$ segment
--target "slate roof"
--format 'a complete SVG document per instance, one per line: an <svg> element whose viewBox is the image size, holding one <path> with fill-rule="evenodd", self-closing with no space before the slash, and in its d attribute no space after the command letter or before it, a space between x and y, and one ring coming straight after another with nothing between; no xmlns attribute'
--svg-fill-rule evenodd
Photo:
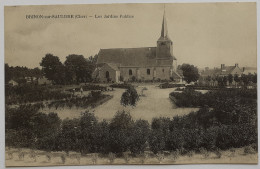
<svg viewBox="0 0 260 169"><path fill-rule="evenodd" d="M232 73L232 71L237 67L235 66L225 66L222 71L220 68L217 73L221 75L227 75L231 73Z"/></svg>
<svg viewBox="0 0 260 169"><path fill-rule="evenodd" d="M119 71L118 66L117 64L109 63L105 63L114 70L117 71Z"/></svg>
<svg viewBox="0 0 260 169"><path fill-rule="evenodd" d="M158 65L156 61L156 47L144 47L140 48L120 48L104 49L100 49L98 56L97 63L97 64L108 63L116 64L120 66L127 67L127 66L132 67L136 67L155 66L170 66L172 65L172 61L174 57L167 59L167 62L164 62L164 65Z"/></svg>

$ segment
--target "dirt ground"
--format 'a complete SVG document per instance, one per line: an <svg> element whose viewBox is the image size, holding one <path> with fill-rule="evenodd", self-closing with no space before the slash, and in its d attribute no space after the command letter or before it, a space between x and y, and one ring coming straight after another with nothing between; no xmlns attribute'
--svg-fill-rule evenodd
<svg viewBox="0 0 260 169"><path fill-rule="evenodd" d="M172 155L166 155L160 160L155 156L147 156L146 158L134 157L130 157L127 164L124 158L115 158L111 164L108 157L99 157L99 155L96 159L96 165L108 165L113 164L111 165L128 164L205 164L209 163L212 164L223 163L228 164L226 163L252 164L256 164L258 161L258 157L257 153L251 154L244 154L243 148L236 148L235 152L227 151L221 151L221 156L219 159L215 154L211 152L207 158L202 154L195 154L190 157L186 155L179 156L175 161ZM46 156L43 151L38 151L38 154L35 159L31 158L29 154L30 150L26 149L23 149L20 151L25 152L24 158L22 159L19 158L19 154L16 149L12 149L6 152L6 161L5 165L8 166L48 166L71 165L93 165L93 155L89 154L84 156L79 156L79 158L65 156L64 164L61 158L58 154L62 154L62 152L51 152L52 156L50 162ZM10 151L14 152L11 160L7 152L12 152Z"/></svg>

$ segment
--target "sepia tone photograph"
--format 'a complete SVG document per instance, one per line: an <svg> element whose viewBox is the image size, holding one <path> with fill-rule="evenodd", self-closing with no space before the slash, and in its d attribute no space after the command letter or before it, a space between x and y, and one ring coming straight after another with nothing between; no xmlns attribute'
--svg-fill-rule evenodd
<svg viewBox="0 0 260 169"><path fill-rule="evenodd" d="M111 4L4 6L4 21L5 51L4 55L5 91L5 167L104 165L155 165L202 164L258 164L257 79L257 14L255 2L223 3L179 3Z"/></svg>

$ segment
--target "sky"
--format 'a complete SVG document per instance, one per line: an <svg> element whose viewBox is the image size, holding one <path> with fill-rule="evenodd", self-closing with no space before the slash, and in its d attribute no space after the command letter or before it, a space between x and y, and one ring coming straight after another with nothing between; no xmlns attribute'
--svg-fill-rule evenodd
<svg viewBox="0 0 260 169"><path fill-rule="evenodd" d="M115 48L154 47L160 36L164 9L164 4L103 4L101 5L58 5L36 6L13 6L5 7L5 62L12 66L26 66L30 68L39 67L42 58L48 53L58 56L63 63L69 54L78 54L87 57L97 54L100 49ZM240 67L247 66L256 67L257 63L257 38L256 3L177 3L165 4L166 17L169 36L173 42L173 52L177 60L178 64L187 63L192 64L200 68L209 67L220 67L220 64L231 65L238 63ZM26 19L26 15L41 15L45 16L54 15L75 15L87 16L87 18L62 18ZM105 18L104 15L129 15L134 18ZM95 18L95 15L103 17L103 18Z"/></svg>

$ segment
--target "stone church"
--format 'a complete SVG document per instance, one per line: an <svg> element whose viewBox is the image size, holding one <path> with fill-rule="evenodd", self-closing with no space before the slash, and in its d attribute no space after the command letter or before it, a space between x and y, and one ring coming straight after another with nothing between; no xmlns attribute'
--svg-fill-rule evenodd
<svg viewBox="0 0 260 169"><path fill-rule="evenodd" d="M109 82L132 81L140 81L163 80L170 80L178 82L182 80L182 72L177 71L177 60L173 53L173 43L169 37L167 27L165 12L164 12L162 24L161 35L157 42L157 47L126 48L122 48L100 49L98 55L96 68L93 74L93 78L101 82Z"/></svg>

